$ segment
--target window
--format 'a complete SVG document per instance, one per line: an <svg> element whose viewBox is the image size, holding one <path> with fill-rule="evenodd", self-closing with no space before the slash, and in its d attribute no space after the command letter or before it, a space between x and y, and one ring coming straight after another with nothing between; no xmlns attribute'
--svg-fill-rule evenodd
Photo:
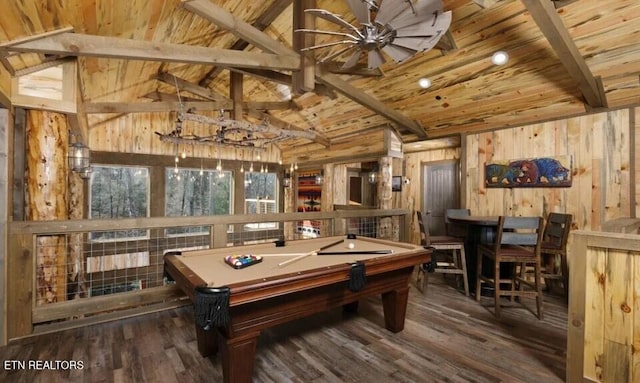
<svg viewBox="0 0 640 383"><path fill-rule="evenodd" d="M109 219L124 218L147 217L149 209L149 173L147 168L122 166L98 166L92 166L90 185L90 208L89 215L91 219ZM91 240L112 240L130 238L139 238L147 236L147 230L133 229L108 232L91 232Z"/></svg>
<svg viewBox="0 0 640 383"><path fill-rule="evenodd" d="M245 214L257 214L278 213L277 184L277 178L275 173L261 172L245 172ZM248 229L271 229L277 227L277 223L270 222L271 223L248 224L244 226Z"/></svg>
<svg viewBox="0 0 640 383"><path fill-rule="evenodd" d="M231 214L232 198L232 173L228 171L215 171L196 169L186 169L166 168L165 203L165 216L201 216L227 214ZM201 234L208 233L208 227L194 227L175 228L168 230L167 234Z"/></svg>

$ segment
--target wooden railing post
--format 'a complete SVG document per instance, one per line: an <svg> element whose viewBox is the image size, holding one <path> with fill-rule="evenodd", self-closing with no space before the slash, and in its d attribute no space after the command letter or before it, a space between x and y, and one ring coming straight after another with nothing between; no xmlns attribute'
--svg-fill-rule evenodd
<svg viewBox="0 0 640 383"><path fill-rule="evenodd" d="M213 237L211 242L213 248L221 248L227 246L227 225L222 223L214 224L212 232Z"/></svg>
<svg viewBox="0 0 640 383"><path fill-rule="evenodd" d="M33 290L35 265L34 264L34 235L26 234L10 236L8 243L7 266L7 289L6 287L7 311L6 321L7 329L7 340L31 334L33 329L32 322L32 310L34 303L35 295Z"/></svg>

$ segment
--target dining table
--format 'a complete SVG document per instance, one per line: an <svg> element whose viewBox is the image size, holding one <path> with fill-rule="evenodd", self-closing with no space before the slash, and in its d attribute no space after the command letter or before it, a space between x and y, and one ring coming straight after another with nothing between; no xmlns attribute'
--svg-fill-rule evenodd
<svg viewBox="0 0 640 383"><path fill-rule="evenodd" d="M467 227L465 241L465 255L467 267L467 274L470 292L475 293L476 287L477 261L478 253L477 249L479 244L493 244L499 220L499 216L479 216L470 215L468 216L458 217L448 216L449 221L454 224ZM492 263L488 259L483 262L483 269L486 270L487 274L491 274L493 269ZM493 295L493 289L487 289L486 295ZM508 273L508 270L501 270L501 273Z"/></svg>

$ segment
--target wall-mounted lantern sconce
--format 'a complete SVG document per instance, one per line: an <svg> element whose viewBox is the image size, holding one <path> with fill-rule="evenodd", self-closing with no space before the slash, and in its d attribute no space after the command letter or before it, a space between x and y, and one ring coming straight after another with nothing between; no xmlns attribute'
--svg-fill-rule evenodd
<svg viewBox="0 0 640 383"><path fill-rule="evenodd" d="M285 173L283 179L283 186L286 187L290 187L291 185L291 175L289 173Z"/></svg>
<svg viewBox="0 0 640 383"><path fill-rule="evenodd" d="M318 185L322 185L324 182L324 177L322 169L315 177L315 184Z"/></svg>
<svg viewBox="0 0 640 383"><path fill-rule="evenodd" d="M376 163L373 168L373 169L369 171L367 178L369 183L371 184L375 184L378 180L378 164Z"/></svg>
<svg viewBox="0 0 640 383"><path fill-rule="evenodd" d="M80 142L75 142L70 144L68 162L69 160L69 167L73 172L78 173L81 177L85 179L90 177L91 170L90 163L90 151L88 147Z"/></svg>

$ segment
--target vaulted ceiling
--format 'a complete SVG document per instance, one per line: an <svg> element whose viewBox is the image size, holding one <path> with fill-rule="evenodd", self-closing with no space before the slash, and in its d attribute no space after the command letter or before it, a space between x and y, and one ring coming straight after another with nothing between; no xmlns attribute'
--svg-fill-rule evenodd
<svg viewBox="0 0 640 383"><path fill-rule="evenodd" d="M344 0L271 0L253 1L231 0L157 0L135 1L107 0L6 0L0 14L0 58L4 66L16 76L68 60L79 60L79 85L89 127L99 129L99 122L121 114L156 111L174 119L181 102L194 110L235 110L234 117L258 121L268 114L273 125L315 133L314 139L296 138L278 143L284 151L300 145L326 146L369 130L391 127L407 142L533 123L606 109L640 105L640 2L636 0L590 0L568 1L534 0L443 0L444 11L452 11L453 19L449 32L433 50L418 54L398 65L391 60L371 71L363 64L347 70L338 63L319 64L296 49L314 42L292 31L305 21L321 29L338 31L337 25L304 15L303 8L321 8L340 15L351 24L355 19ZM491 55L501 49L510 55L509 63L499 66L491 64ZM432 86L425 90L418 86L419 78L430 78ZM317 36L315 43L326 41L327 36ZM403 5L406 0L385 0Z"/></svg>

